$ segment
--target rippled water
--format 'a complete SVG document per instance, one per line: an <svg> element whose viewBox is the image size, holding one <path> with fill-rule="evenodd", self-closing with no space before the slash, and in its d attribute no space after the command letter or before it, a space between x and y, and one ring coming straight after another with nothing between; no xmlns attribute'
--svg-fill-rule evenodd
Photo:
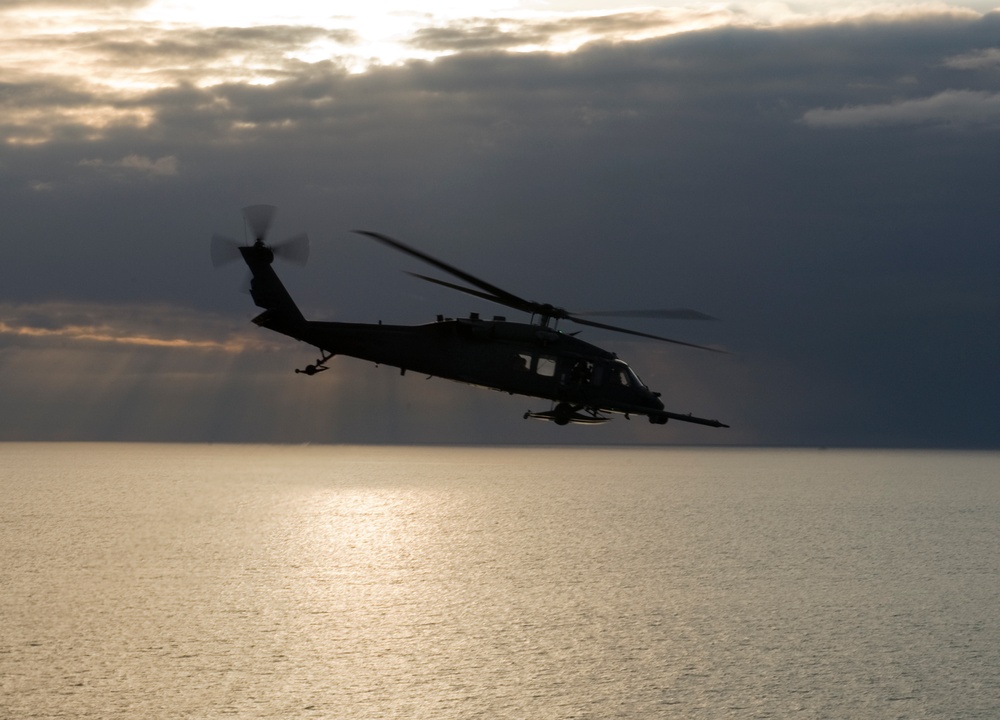
<svg viewBox="0 0 1000 720"><path fill-rule="evenodd" d="M0 718L209 718L234 715L254 718L997 718L1000 713L1000 454L646 449L490 449L0 444Z"/></svg>

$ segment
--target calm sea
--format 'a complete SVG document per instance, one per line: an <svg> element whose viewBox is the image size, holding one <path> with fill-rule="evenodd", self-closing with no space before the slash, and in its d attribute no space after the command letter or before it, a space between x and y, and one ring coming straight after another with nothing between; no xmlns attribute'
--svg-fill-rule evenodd
<svg viewBox="0 0 1000 720"><path fill-rule="evenodd" d="M0 717L5 718L721 718L1000 718L1000 453L658 449L540 449L0 444Z"/></svg>

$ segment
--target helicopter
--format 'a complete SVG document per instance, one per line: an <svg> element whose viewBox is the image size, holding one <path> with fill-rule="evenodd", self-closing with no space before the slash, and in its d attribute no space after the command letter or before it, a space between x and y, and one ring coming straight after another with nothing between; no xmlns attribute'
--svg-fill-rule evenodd
<svg viewBox="0 0 1000 720"><path fill-rule="evenodd" d="M474 312L466 318L447 318L439 314L434 322L415 326L306 320L271 265L277 256L303 264L309 255L309 239L304 233L271 245L266 240L277 209L271 205L253 205L243 208L244 226L253 235L245 245L218 233L211 238L211 257L216 268L241 258L251 270L250 293L255 304L264 310L251 321L259 326L316 347L321 357L294 372L312 377L330 368L327 363L339 354L397 368L403 376L408 371L551 402L548 410L527 410L522 417L554 422L558 425L606 423L611 414L645 416L655 425L673 420L720 428L730 427L720 421L666 410L660 394L649 389L628 365L615 354L557 328L562 321L714 352L726 351L616 326L588 318L599 316L621 316L711 320L710 316L688 309L577 313L549 304L526 300L386 235L368 230L353 231L441 270L466 285L411 272L414 277L531 315L530 323L508 321L503 315L487 319Z"/></svg>

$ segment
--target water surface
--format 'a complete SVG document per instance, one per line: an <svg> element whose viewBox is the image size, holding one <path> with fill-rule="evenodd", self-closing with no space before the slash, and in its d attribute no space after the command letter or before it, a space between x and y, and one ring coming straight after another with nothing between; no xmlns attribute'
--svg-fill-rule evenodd
<svg viewBox="0 0 1000 720"><path fill-rule="evenodd" d="M955 453L657 449L522 449L0 444L0 717L250 718L996 718L1000 714L1000 453Z"/></svg>

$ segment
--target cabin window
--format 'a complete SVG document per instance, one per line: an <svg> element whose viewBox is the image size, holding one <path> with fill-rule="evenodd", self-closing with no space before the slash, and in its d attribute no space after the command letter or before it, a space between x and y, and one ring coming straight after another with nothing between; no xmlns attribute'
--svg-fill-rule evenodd
<svg viewBox="0 0 1000 720"><path fill-rule="evenodd" d="M554 377L556 370L556 364L557 360L555 357L539 355L538 357L527 353L516 353L512 359L512 366L515 371L522 372L532 372L545 377Z"/></svg>
<svg viewBox="0 0 1000 720"><path fill-rule="evenodd" d="M594 364L584 360L579 360L573 364L569 373L568 380L569 384L573 386L588 385L595 380Z"/></svg>
<svg viewBox="0 0 1000 720"><path fill-rule="evenodd" d="M536 373L542 376L548 377L552 377L555 375L556 365L556 358L547 356L540 355L537 360Z"/></svg>

